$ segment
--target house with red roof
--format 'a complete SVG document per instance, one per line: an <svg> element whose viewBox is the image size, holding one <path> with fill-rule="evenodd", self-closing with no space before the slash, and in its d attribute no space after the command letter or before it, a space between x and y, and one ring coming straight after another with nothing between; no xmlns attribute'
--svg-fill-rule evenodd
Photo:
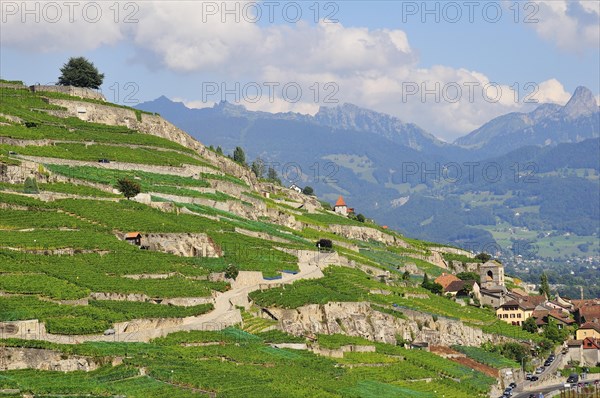
<svg viewBox="0 0 600 398"><path fill-rule="evenodd" d="M140 246L141 242L142 236L140 232L129 232L124 235L125 242L126 241L135 245Z"/></svg>
<svg viewBox="0 0 600 398"><path fill-rule="evenodd" d="M567 341L567 351L565 358L569 361L573 361L578 362L580 366L596 366L596 364L600 363L600 340L592 337L587 337L583 339L571 340Z"/></svg>
<svg viewBox="0 0 600 398"><path fill-rule="evenodd" d="M600 305L593 303L586 303L575 310L575 318L579 324L584 324L590 322L600 323Z"/></svg>
<svg viewBox="0 0 600 398"><path fill-rule="evenodd" d="M451 274L443 273L442 274L442 275L438 277L433 281L441 285L443 289L445 289L453 282L461 281L459 278Z"/></svg>
<svg viewBox="0 0 600 398"><path fill-rule="evenodd" d="M337 200L334 206L334 212L346 216L355 212L353 208L349 208L346 203L342 196L340 195Z"/></svg>

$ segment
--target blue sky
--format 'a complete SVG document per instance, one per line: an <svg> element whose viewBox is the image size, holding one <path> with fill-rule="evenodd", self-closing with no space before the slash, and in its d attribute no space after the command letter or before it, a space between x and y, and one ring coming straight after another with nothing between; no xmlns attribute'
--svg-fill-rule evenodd
<svg viewBox="0 0 600 398"><path fill-rule="evenodd" d="M331 106L347 102L395 115L408 122L415 122L442 139L451 140L504 113L531 110L536 104L523 102L525 98L564 104L578 85L588 86L597 97L600 92L600 1L547 1L425 2L421 1L259 2L226 2L232 13L226 14L221 2L166 1L120 2L80 2L72 11L61 5L53 8L37 2L27 2L27 13L20 2L2 1L0 72L1 78L24 80L27 84L56 82L62 64L71 56L87 56L106 76L102 90L108 100L118 102L151 100L162 95L194 107L210 106L222 99L241 103L251 109L315 113L320 105ZM338 21L314 21L317 9L319 19L330 15ZM297 22L294 18L298 10L303 14ZM270 20L268 12L271 8L276 19Z"/></svg>

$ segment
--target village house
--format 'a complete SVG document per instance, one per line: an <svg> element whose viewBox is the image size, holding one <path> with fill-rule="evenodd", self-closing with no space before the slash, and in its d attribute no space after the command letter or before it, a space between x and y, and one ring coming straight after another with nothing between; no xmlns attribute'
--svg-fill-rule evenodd
<svg viewBox="0 0 600 398"><path fill-rule="evenodd" d="M576 323L575 320L570 317L570 313L568 311L556 309L551 307L547 301L546 303L537 306L533 312L532 315L536 322L536 325L540 328L548 325L549 319L553 319L559 329L574 325Z"/></svg>
<svg viewBox="0 0 600 398"><path fill-rule="evenodd" d="M567 300L564 299L557 294L555 299L546 303L547 307L559 310L564 311L572 312L574 309L574 305Z"/></svg>
<svg viewBox="0 0 600 398"><path fill-rule="evenodd" d="M581 366L596 366L600 361L600 339L596 339L591 337L585 337L587 338L567 341L567 350L565 357L568 362L576 362Z"/></svg>
<svg viewBox="0 0 600 398"><path fill-rule="evenodd" d="M293 184L288 188L292 190L293 190L298 193L302 193L302 188L301 188L295 184Z"/></svg>
<svg viewBox="0 0 600 398"><path fill-rule="evenodd" d="M531 317L536 305L527 300L523 299L521 300L512 300L508 301L503 304L496 310L496 314L498 318L510 324L520 326L524 323L527 318Z"/></svg>
<svg viewBox="0 0 600 398"><path fill-rule="evenodd" d="M590 322L600 323L600 304L596 304L595 301L590 300L582 303L582 305L576 307L574 314L576 321L581 325Z"/></svg>
<svg viewBox="0 0 600 398"><path fill-rule="evenodd" d="M497 308L504 303L507 290L504 286L500 286L493 288L480 288L481 300L481 304L490 306L494 308Z"/></svg>
<svg viewBox="0 0 600 398"><path fill-rule="evenodd" d="M596 339L600 339L600 323L591 322L587 322L579 327L579 328L576 332L576 340L582 340L589 337Z"/></svg>
<svg viewBox="0 0 600 398"><path fill-rule="evenodd" d="M438 277L433 281L441 285L443 289L445 289L453 282L461 281L461 279L460 279L454 275L445 273L442 273L442 275Z"/></svg>
<svg viewBox="0 0 600 398"><path fill-rule="evenodd" d="M342 215L347 216L350 214L354 213L354 209L347 206L342 196L339 196L334 206L334 212L339 214Z"/></svg>
<svg viewBox="0 0 600 398"><path fill-rule="evenodd" d="M459 298L464 297L473 297L480 301L481 295L479 286L476 281L471 280L467 281L460 280L452 282L444 288L444 294L448 294L455 297Z"/></svg>

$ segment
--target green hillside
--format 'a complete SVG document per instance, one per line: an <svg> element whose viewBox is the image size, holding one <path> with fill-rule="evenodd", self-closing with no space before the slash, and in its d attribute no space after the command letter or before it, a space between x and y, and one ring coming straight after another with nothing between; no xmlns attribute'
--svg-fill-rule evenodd
<svg viewBox="0 0 600 398"><path fill-rule="evenodd" d="M283 332L281 323L265 317L262 309L295 309L305 305L335 302L369 302L373 311L407 320L403 311L418 311L425 316L460 321L463 325L519 341L537 341L541 338L498 320L493 311L435 295L420 285L424 272L433 278L446 270L433 263L434 244L407 238L369 222L363 223L324 210L316 199L254 178L250 170L197 144L184 146L184 132L169 131L182 140L170 141L164 133L169 127L152 128L157 116L132 110L129 127L117 120L106 124L83 121L55 101L68 101L107 113L128 108L66 96L5 87L0 86L0 348L29 347L56 350L63 356L84 355L101 364L98 370L65 372L29 369L0 371L0 389L50 396L185 397L213 393L218 397L264 396L269 397L484 397L497 380L455 362L424 351L407 350L400 345L412 343L398 336L397 346L346 335L293 336ZM350 344L375 346L375 352L345 353L341 358L329 358L304 349L273 348L270 343L308 343L309 348ZM139 183L142 195L129 201L114 188L122 177ZM336 256L317 252L316 240L331 239ZM149 243L138 246L123 240L128 232L139 232ZM232 269L241 273L235 281L221 274ZM319 264L301 258L309 250ZM23 321L36 322L32 330ZM251 282L238 287L244 277Z"/></svg>

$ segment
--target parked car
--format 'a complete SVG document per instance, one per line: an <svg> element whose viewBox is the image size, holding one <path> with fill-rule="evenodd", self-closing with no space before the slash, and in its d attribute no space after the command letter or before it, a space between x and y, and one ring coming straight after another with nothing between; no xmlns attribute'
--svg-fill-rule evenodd
<svg viewBox="0 0 600 398"><path fill-rule="evenodd" d="M509 387L513 389L515 389L517 386L518 385L514 382L513 382L509 384Z"/></svg>
<svg viewBox="0 0 600 398"><path fill-rule="evenodd" d="M538 367L535 372L536 374L540 374L544 372L545 371L545 367L543 365L542 367Z"/></svg>
<svg viewBox="0 0 600 398"><path fill-rule="evenodd" d="M551 362L549 359L544 362L544 366L546 367L550 366Z"/></svg>
<svg viewBox="0 0 600 398"><path fill-rule="evenodd" d="M539 377L534 375L530 378L530 381L538 381L539 379Z"/></svg>
<svg viewBox="0 0 600 398"><path fill-rule="evenodd" d="M101 163L110 163L110 160L105 158L101 158L103 159L99 159L98 162Z"/></svg>
<svg viewBox="0 0 600 398"><path fill-rule="evenodd" d="M509 387L504 390L504 394L502 394L506 397L511 397L512 395L512 388Z"/></svg>
<svg viewBox="0 0 600 398"><path fill-rule="evenodd" d="M531 378L533 375L534 374L528 373L527 372L525 379L527 380L531 380Z"/></svg>
<svg viewBox="0 0 600 398"><path fill-rule="evenodd" d="M13 151L9 151L8 154L11 155L17 155L17 152Z"/></svg>
<svg viewBox="0 0 600 398"><path fill-rule="evenodd" d="M579 381L579 377L578 374L574 373L573 373L571 374L570 374L567 380L567 383L577 383Z"/></svg>

